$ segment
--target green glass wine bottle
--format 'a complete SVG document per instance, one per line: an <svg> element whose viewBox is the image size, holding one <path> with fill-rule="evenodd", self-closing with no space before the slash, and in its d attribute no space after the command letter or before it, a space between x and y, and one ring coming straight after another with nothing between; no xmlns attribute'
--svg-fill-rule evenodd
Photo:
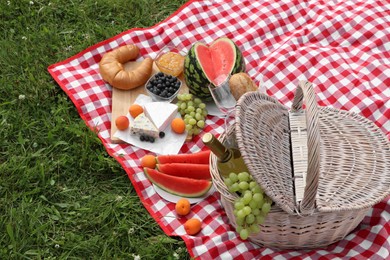
<svg viewBox="0 0 390 260"><path fill-rule="evenodd" d="M222 144L215 136L210 133L203 134L202 140L205 145L210 148L211 152L212 152L217 156L218 160L217 164L219 172L223 177L228 177L231 172L239 173L242 172L249 172L238 148L229 148Z"/></svg>

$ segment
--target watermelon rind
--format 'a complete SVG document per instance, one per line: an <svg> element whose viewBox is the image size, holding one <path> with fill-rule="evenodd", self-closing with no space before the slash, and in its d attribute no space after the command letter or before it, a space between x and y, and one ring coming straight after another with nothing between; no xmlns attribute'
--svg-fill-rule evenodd
<svg viewBox="0 0 390 260"><path fill-rule="evenodd" d="M149 180L151 182L163 190L174 195L191 198L201 197L209 191L212 185L212 182L208 180L200 180L182 177L173 176L162 173L154 169L145 167L144 172L146 176ZM196 192L194 191L190 192L191 188L193 191L196 187L196 185L201 186ZM161 180L165 180L167 183L163 185ZM184 191L178 191L177 188L180 188ZM173 188L176 186L177 189Z"/></svg>
<svg viewBox="0 0 390 260"><path fill-rule="evenodd" d="M208 88L209 83L213 84L211 79L208 78L204 72L198 59L196 50L200 46L208 46L201 42L196 42L191 48L187 54L185 58L184 67L184 79L189 89L190 93L198 97L204 101L211 101L212 97ZM232 40L227 37L221 37L216 40L209 45L211 46L219 41L225 41L229 42L232 47L234 47L235 59L234 65L231 69L229 74L232 75L237 73L246 71L246 67L245 60L240 49L238 47Z"/></svg>

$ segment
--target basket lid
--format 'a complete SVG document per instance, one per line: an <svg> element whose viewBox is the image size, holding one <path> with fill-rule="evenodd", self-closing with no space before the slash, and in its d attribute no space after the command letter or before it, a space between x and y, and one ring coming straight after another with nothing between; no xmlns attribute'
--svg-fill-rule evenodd
<svg viewBox="0 0 390 260"><path fill-rule="evenodd" d="M289 214L311 214L316 210L323 212L360 209L370 207L390 194L390 148L389 141L380 129L372 122L358 114L327 107L318 107L312 85L302 80L297 88L291 110L281 104L275 99L259 92L250 92L243 95L237 103L235 129L238 146L250 172L271 199L281 208ZM298 204L295 199L295 182L293 176L302 173L304 180L304 188L303 197ZM301 107L305 99L306 109ZM297 135L293 131L305 133Z"/></svg>

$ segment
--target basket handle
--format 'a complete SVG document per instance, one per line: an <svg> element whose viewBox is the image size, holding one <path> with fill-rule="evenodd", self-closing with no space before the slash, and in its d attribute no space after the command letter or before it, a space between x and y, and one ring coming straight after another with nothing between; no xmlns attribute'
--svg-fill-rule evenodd
<svg viewBox="0 0 390 260"><path fill-rule="evenodd" d="M299 206L299 210L301 214L311 214L314 212L316 195L318 187L320 168L320 143L318 106L312 84L307 81L300 81L296 90L291 110L291 112L297 112L302 111L303 99L305 99L306 107L306 119L308 143L308 164L307 169L306 184L303 198Z"/></svg>

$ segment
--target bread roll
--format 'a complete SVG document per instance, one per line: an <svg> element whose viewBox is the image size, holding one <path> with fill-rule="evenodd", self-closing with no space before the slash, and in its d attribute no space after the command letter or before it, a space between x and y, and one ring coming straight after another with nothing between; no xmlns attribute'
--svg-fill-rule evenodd
<svg viewBox="0 0 390 260"><path fill-rule="evenodd" d="M229 83L231 92L235 99L238 100L244 93L257 90L257 87L247 73L241 72L242 73L237 73L232 75L230 78Z"/></svg>

